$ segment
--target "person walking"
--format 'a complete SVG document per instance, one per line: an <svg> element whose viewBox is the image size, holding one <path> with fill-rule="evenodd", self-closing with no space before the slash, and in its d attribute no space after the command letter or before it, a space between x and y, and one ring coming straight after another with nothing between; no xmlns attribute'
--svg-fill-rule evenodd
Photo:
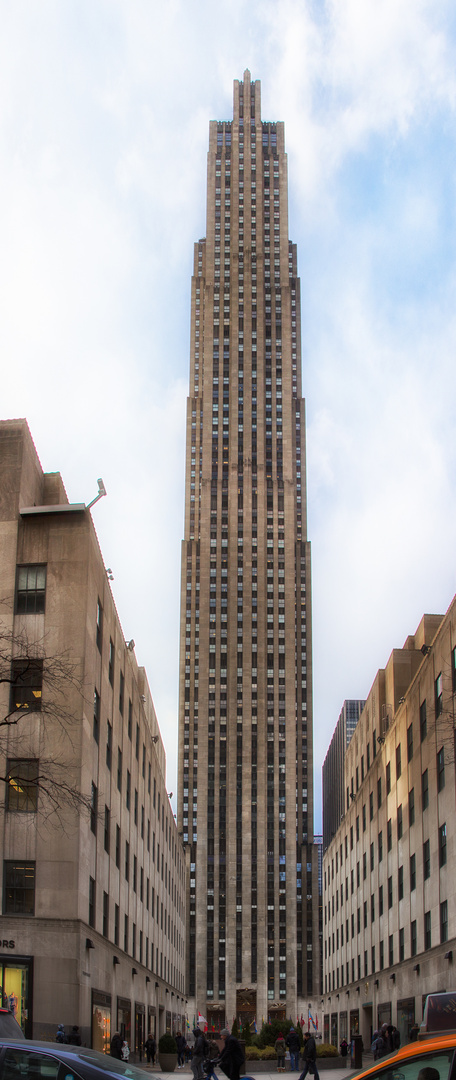
<svg viewBox="0 0 456 1080"><path fill-rule="evenodd" d="M299 1062L300 1042L298 1034L292 1026L285 1040L290 1053L290 1063L291 1071L299 1071Z"/></svg>
<svg viewBox="0 0 456 1080"><path fill-rule="evenodd" d="M176 1040L178 1056L178 1062L177 1066L179 1069L184 1067L184 1059L186 1042L185 1038L179 1030L176 1036Z"/></svg>
<svg viewBox="0 0 456 1080"><path fill-rule="evenodd" d="M145 1048L147 1059L148 1065L154 1065L156 1049L156 1042L154 1037L150 1031L148 1037L145 1043Z"/></svg>
<svg viewBox="0 0 456 1080"><path fill-rule="evenodd" d="M56 1035L56 1041L59 1043L66 1043L66 1038L64 1026L63 1024L59 1024L58 1027Z"/></svg>
<svg viewBox="0 0 456 1080"><path fill-rule="evenodd" d="M284 1037L280 1031L278 1037L276 1040L274 1046L275 1051L277 1055L277 1072L285 1072L285 1065L286 1043Z"/></svg>
<svg viewBox="0 0 456 1080"><path fill-rule="evenodd" d="M199 1028L195 1028L193 1032L195 1040L192 1057L191 1064L194 1080L203 1080L204 1075L203 1064L208 1052L208 1044L203 1034Z"/></svg>
<svg viewBox="0 0 456 1080"><path fill-rule="evenodd" d="M122 1041L119 1031L116 1031L113 1036L110 1046L110 1055L117 1059L121 1059Z"/></svg>
<svg viewBox="0 0 456 1080"><path fill-rule="evenodd" d="M230 1080L240 1080L240 1069L243 1064L245 1059L244 1052L238 1039L230 1033L229 1029L224 1028L221 1032L221 1036L225 1041L224 1047L219 1058L212 1064L219 1064L221 1069Z"/></svg>
<svg viewBox="0 0 456 1080"><path fill-rule="evenodd" d="M304 1080L308 1073L316 1077L316 1080L320 1080L316 1062L316 1043L314 1038L309 1031L304 1033L304 1043L302 1055L304 1062L304 1068L300 1076L299 1080Z"/></svg>

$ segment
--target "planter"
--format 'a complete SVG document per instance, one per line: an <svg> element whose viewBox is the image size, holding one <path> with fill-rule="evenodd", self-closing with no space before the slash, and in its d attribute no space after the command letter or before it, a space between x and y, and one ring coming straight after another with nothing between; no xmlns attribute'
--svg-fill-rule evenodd
<svg viewBox="0 0 456 1080"><path fill-rule="evenodd" d="M159 1051L159 1063L161 1068L163 1072L174 1072L177 1064L177 1053L167 1053Z"/></svg>

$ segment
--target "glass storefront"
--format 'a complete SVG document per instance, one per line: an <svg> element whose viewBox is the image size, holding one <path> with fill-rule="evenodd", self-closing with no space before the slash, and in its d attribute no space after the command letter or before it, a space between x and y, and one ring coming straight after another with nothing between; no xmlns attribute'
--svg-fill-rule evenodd
<svg viewBox="0 0 456 1080"><path fill-rule="evenodd" d="M142 1054L145 1040L145 1008L144 1004L135 1002L135 1044L134 1049L136 1053L140 1055Z"/></svg>
<svg viewBox="0 0 456 1080"><path fill-rule="evenodd" d="M31 998L33 982L32 977L32 958L8 957L0 956L0 974L2 997L2 1006L9 1009L21 1027L26 1037L32 1038L32 1021Z"/></svg>
<svg viewBox="0 0 456 1080"><path fill-rule="evenodd" d="M359 1034L359 1010L350 1010L350 1038L353 1038L353 1036Z"/></svg>
<svg viewBox="0 0 456 1080"><path fill-rule="evenodd" d="M397 1027L400 1033L401 1041L401 1046L409 1042L410 1031L415 1022L415 998L410 998L397 1001Z"/></svg>
<svg viewBox="0 0 456 1080"><path fill-rule="evenodd" d="M338 1046L338 1013L331 1013L331 1037L330 1041L333 1046Z"/></svg>
<svg viewBox="0 0 456 1080"><path fill-rule="evenodd" d="M125 1039L130 1049L132 1049L131 1036L131 1001L120 997L117 997L117 1023L116 1030L118 1030L123 1040Z"/></svg>
<svg viewBox="0 0 456 1080"><path fill-rule="evenodd" d="M111 996L97 991L92 991L92 1047L106 1054L110 1054L111 1030Z"/></svg>

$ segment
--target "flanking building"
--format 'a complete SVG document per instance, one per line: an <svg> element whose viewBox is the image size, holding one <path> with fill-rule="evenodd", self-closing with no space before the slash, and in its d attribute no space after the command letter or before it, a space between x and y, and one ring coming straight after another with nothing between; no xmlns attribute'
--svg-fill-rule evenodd
<svg viewBox="0 0 456 1080"><path fill-rule="evenodd" d="M185 1011L184 960L185 908L185 858L166 790L165 754L145 670L137 665L133 640L125 641L89 509L83 504L69 504L60 474L44 474L25 420L0 422L0 702L0 835L2 928L0 946L0 970L3 995L28 1037L54 1038L57 1023L80 1026L83 1042L106 1051L113 1030L119 1029L137 1053L149 1029L158 1034L183 1024Z"/></svg>
<svg viewBox="0 0 456 1080"><path fill-rule="evenodd" d="M295 1018L305 1012L320 981L318 938L318 860L313 838L313 783L310 576L310 546L306 536L305 415L301 386L301 318L296 246L288 239L287 165L283 124L262 119L260 83L246 71L243 80L234 82L233 120L210 122L206 236L195 244L192 284L190 382L187 415L185 532L182 550L178 822L188 857L187 934L187 984L190 1013L202 1012L211 1026L231 1025L235 1016L251 1023L270 1016Z"/></svg>
<svg viewBox="0 0 456 1080"><path fill-rule="evenodd" d="M424 995L454 988L453 960L456 956L456 901L455 894L456 854L454 833L455 795L456 599L445 616L425 615L415 634L407 638L403 649L394 649L384 670L379 670L344 757L344 816L324 855L323 892L324 1039L335 1044L359 1031L365 1046L370 1045L372 1031L384 1022L396 1024L405 1043L414 1022L421 1022Z"/></svg>

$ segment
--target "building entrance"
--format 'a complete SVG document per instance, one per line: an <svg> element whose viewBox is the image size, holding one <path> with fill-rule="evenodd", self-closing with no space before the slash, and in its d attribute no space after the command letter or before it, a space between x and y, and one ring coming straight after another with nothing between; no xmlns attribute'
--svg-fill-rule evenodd
<svg viewBox="0 0 456 1080"><path fill-rule="evenodd" d="M246 988L247 989L238 990L236 996L236 1018L240 1027L244 1027L248 1023L253 1033L254 1024L256 1017L256 991L252 989Z"/></svg>
<svg viewBox="0 0 456 1080"><path fill-rule="evenodd" d="M33 984L32 975L33 958L5 957L0 957L0 980L2 996L2 1006L9 1009L21 1027L27 1039L32 1037L32 988Z"/></svg>

